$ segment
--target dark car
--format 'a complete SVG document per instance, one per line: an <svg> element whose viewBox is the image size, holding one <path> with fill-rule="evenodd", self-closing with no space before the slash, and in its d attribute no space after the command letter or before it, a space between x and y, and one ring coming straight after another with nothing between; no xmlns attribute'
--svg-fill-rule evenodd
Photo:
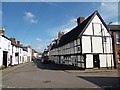
<svg viewBox="0 0 120 90"><path fill-rule="evenodd" d="M33 56L32 59L33 60L37 59Z"/></svg>
<svg viewBox="0 0 120 90"><path fill-rule="evenodd" d="M45 56L41 58L41 63L45 64L49 63L48 57L46 56Z"/></svg>

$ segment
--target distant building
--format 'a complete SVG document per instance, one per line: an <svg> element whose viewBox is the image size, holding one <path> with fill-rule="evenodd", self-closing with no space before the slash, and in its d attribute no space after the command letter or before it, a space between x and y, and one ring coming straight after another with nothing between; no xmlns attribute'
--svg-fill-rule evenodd
<svg viewBox="0 0 120 90"><path fill-rule="evenodd" d="M39 56L39 52L35 51L37 50L32 49L32 57L38 58Z"/></svg>
<svg viewBox="0 0 120 90"><path fill-rule="evenodd" d="M23 46L24 51L26 51L27 62L31 62L32 58L32 48L29 46Z"/></svg>
<svg viewBox="0 0 120 90"><path fill-rule="evenodd" d="M31 62L32 60L32 50L31 46L27 46L28 52L28 61Z"/></svg>
<svg viewBox="0 0 120 90"><path fill-rule="evenodd" d="M87 68L105 68L114 67L115 63L114 59L113 58L112 38L108 28L104 21L100 15L96 10L93 14L92 14L87 18L79 17L77 20L77 26L67 33L61 36L60 41L59 39L55 40L53 44L52 43L51 48L49 52L49 56L50 60L52 60L56 63L60 64L64 64L76 66L86 69Z"/></svg>
<svg viewBox="0 0 120 90"><path fill-rule="evenodd" d="M108 25L108 27L112 33L113 39L113 46L114 54L114 58L116 62L116 67L119 67L120 69L120 25Z"/></svg>
<svg viewBox="0 0 120 90"><path fill-rule="evenodd" d="M28 51L27 47L22 47L23 49L23 63L28 62Z"/></svg>

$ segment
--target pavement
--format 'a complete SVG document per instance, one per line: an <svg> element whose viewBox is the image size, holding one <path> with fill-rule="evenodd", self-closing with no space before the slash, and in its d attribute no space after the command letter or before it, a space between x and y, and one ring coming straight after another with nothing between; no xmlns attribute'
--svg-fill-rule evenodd
<svg viewBox="0 0 120 90"><path fill-rule="evenodd" d="M99 69L101 70L97 69L99 70L95 69L97 70L91 69L88 69L84 70L64 70L65 72L72 73L96 73L109 72L115 72L116 73L117 72L118 74L118 70L116 69L111 69L113 70L107 69Z"/></svg>
<svg viewBox="0 0 120 90"><path fill-rule="evenodd" d="M2 76L3 76L12 72L13 71L23 67L27 65L28 64L33 63L31 62L27 63L29 62L21 64L15 66L4 68L5 69L1 70L2 72Z"/></svg>

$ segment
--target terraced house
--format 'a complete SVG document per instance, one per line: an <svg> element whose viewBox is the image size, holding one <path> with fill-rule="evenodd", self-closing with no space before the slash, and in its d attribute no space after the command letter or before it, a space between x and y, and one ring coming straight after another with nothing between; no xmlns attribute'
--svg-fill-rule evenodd
<svg viewBox="0 0 120 90"><path fill-rule="evenodd" d="M31 62L32 56L32 48L30 46L26 46L26 47L22 45L21 45L20 41L16 41L16 39L12 37L13 38L9 38L5 36L5 31L2 27L2 29L0 29L0 68L5 66L6 67L16 65L27 62Z"/></svg>
<svg viewBox="0 0 120 90"><path fill-rule="evenodd" d="M4 33L4 29L2 30L0 30L0 66L4 65L6 67L10 64L10 60L12 55L12 48L10 39L4 35L5 31Z"/></svg>
<svg viewBox="0 0 120 90"><path fill-rule="evenodd" d="M70 31L68 33L61 35L61 37L60 39L56 39L51 45L50 48L51 46L49 53L49 59L55 62L55 63L62 64L72 65L80 67L85 69L88 68L106 68L113 67L115 64L113 57L113 56L112 37L106 24L100 15L96 10L93 14L92 14L87 18L80 17L77 19L77 23L78 25Z"/></svg>

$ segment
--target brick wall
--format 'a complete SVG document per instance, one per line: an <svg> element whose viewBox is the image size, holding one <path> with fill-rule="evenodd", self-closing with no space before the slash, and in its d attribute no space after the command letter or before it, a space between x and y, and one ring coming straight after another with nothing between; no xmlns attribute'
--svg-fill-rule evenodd
<svg viewBox="0 0 120 90"><path fill-rule="evenodd" d="M119 56L120 59L120 44L117 44L117 53ZM118 68L120 68L120 61L118 64ZM118 58L117 59L118 61Z"/></svg>

